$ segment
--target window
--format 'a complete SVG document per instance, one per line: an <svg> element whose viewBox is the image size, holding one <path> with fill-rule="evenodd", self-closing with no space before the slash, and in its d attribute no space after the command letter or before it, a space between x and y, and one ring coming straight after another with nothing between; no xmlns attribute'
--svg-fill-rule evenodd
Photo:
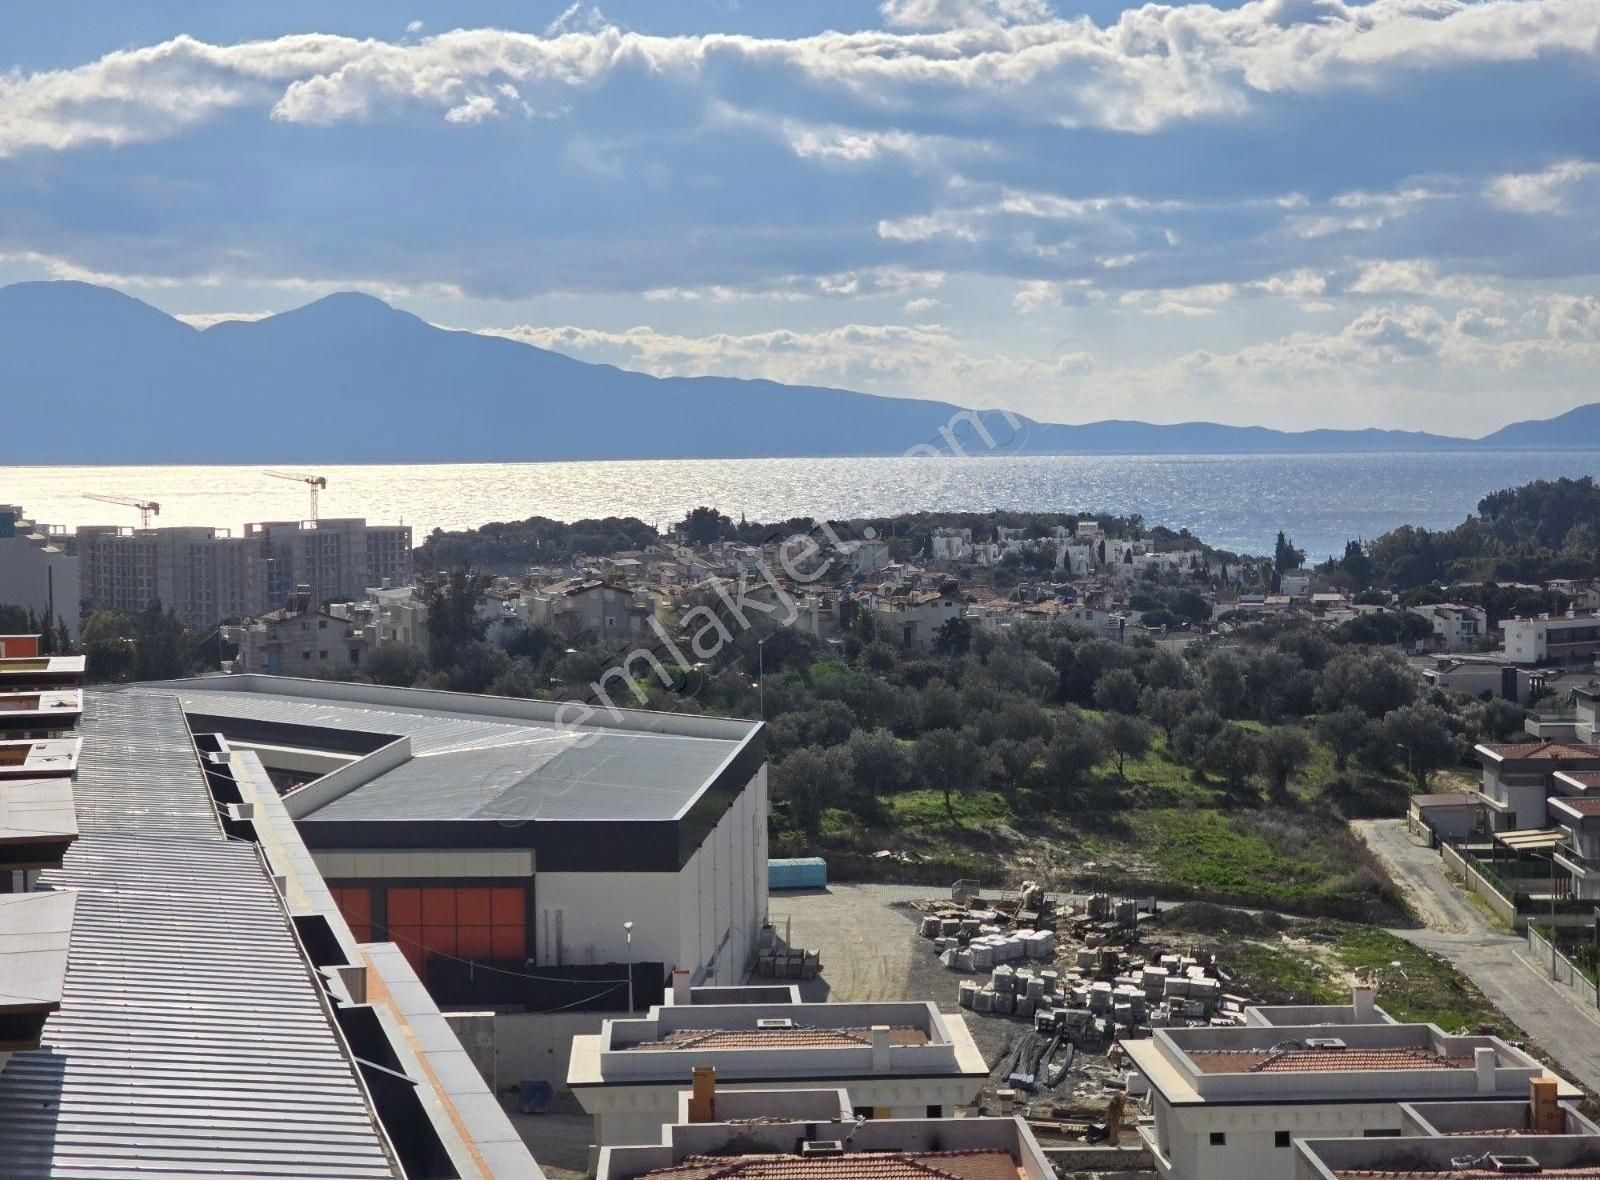
<svg viewBox="0 0 1600 1180"><path fill-rule="evenodd" d="M318 651L318 658L325 661L328 657L328 652L325 648Z"/></svg>
<svg viewBox="0 0 1600 1180"><path fill-rule="evenodd" d="M309 661L311 658L311 650L302 650L302 661Z"/></svg>
<svg viewBox="0 0 1600 1180"><path fill-rule="evenodd" d="M1291 1146L1291 1135L1289 1131L1275 1131L1274 1144L1276 1148L1287 1148Z"/></svg>
<svg viewBox="0 0 1600 1180"><path fill-rule="evenodd" d="M1211 1132L1209 1135L1209 1142L1210 1146L1217 1147L1226 1146L1226 1135L1222 1132Z"/></svg>
<svg viewBox="0 0 1600 1180"><path fill-rule="evenodd" d="M326 620L319 620L318 625L319 630L324 630L327 628L327 624Z"/></svg>
<svg viewBox="0 0 1600 1180"><path fill-rule="evenodd" d="M932 1119L939 1119L943 1117L943 1107L939 1104L930 1104L926 1106L925 1117Z"/></svg>
<svg viewBox="0 0 1600 1180"><path fill-rule="evenodd" d="M1368 1129L1363 1131L1363 1136L1369 1138L1376 1138L1399 1137L1402 1132L1398 1129L1378 1128L1380 1129Z"/></svg>

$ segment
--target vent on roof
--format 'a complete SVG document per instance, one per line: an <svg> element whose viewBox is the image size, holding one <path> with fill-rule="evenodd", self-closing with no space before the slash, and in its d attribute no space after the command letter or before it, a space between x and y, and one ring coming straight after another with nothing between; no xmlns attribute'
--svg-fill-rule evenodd
<svg viewBox="0 0 1600 1180"><path fill-rule="evenodd" d="M794 1029L794 1022L791 1018L780 1017L778 1018L757 1018L756 1023L756 1029L769 1030Z"/></svg>
<svg viewBox="0 0 1600 1180"><path fill-rule="evenodd" d="M843 1142L839 1140L814 1140L800 1143L800 1152L801 1156L820 1156L843 1155L845 1150Z"/></svg>
<svg viewBox="0 0 1600 1180"><path fill-rule="evenodd" d="M1326 1051L1347 1049L1347 1044L1343 1039L1335 1037L1317 1037L1306 1039L1304 1043L1308 1049Z"/></svg>
<svg viewBox="0 0 1600 1180"><path fill-rule="evenodd" d="M1526 1155L1490 1155L1488 1162L1493 1172L1511 1174L1536 1174L1542 1171L1541 1165L1535 1157Z"/></svg>

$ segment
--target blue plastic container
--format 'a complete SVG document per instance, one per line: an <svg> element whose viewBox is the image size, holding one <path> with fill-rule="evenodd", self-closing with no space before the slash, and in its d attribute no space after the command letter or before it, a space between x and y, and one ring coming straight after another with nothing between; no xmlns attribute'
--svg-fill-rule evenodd
<svg viewBox="0 0 1600 1180"><path fill-rule="evenodd" d="M823 889L827 886L827 865L825 859L818 857L803 858L769 859L769 890Z"/></svg>

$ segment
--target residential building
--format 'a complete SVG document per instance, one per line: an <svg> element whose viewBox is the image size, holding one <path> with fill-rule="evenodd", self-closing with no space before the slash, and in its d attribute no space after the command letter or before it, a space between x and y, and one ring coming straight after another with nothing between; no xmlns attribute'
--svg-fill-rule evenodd
<svg viewBox="0 0 1600 1180"><path fill-rule="evenodd" d="M570 636L586 634L602 641L647 635L649 621L655 615L655 602L648 592L635 590L620 580L574 579L549 586L523 599L527 624L548 627Z"/></svg>
<svg viewBox="0 0 1600 1180"><path fill-rule="evenodd" d="M361 944L352 937L258 762L211 735L195 736L172 695L94 691L86 694L80 762L49 780L67 799L36 815L54 825L54 844L0 840L0 879L12 877L21 848L29 891L0 894L0 1134L7 1180L146 1174L232 1178L538 1180L541 1174L484 1080L393 944ZM17 784L0 781L0 834L6 830Z"/></svg>
<svg viewBox="0 0 1600 1180"><path fill-rule="evenodd" d="M930 1002L726 1005L657 1005L642 1017L606 1020L598 1033L574 1037L567 1082L586 1111L595 1117L595 1142L601 1146L657 1142L678 1111L678 1091L690 1085L696 1067L714 1068L718 1090L847 1088L857 1114L888 1119L944 1117L972 1101L989 1072L960 1015L942 1013Z"/></svg>
<svg viewBox="0 0 1600 1180"><path fill-rule="evenodd" d="M930 538L930 553L933 561L960 562L968 557L972 541L971 529L936 528Z"/></svg>
<svg viewBox="0 0 1600 1180"><path fill-rule="evenodd" d="M1513 663L1529 665L1563 665L1591 663L1600 651L1600 613L1573 611L1563 615L1544 614L1532 617L1507 618L1502 622L1505 658Z"/></svg>
<svg viewBox="0 0 1600 1180"><path fill-rule="evenodd" d="M360 619L316 607L309 587L301 587L285 607L248 621L234 631L239 647L235 665L235 672L306 677L326 677L360 670L370 650L370 635Z"/></svg>
<svg viewBox="0 0 1600 1180"><path fill-rule="evenodd" d="M563 1079L571 1033L597 1029L603 1014L639 1010L661 999L669 971L683 967L696 983L740 983L754 956L767 908L767 784L762 726L756 722L619 709L587 711L574 704L245 674L130 688L130 694L175 695L195 731L215 732L260 760L357 937L392 938L440 1004L495 1009L502 1068L513 1078Z"/></svg>
<svg viewBox="0 0 1600 1180"><path fill-rule="evenodd" d="M1308 598L1310 593L1311 577L1309 571L1297 570L1284 572L1280 577L1279 582L1278 593L1291 598Z"/></svg>
<svg viewBox="0 0 1600 1180"><path fill-rule="evenodd" d="M1421 605L1411 608L1412 613L1428 620L1432 626L1434 650L1449 652L1472 651L1481 646L1488 635L1488 613L1481 607L1457 603Z"/></svg>
<svg viewBox="0 0 1600 1180"><path fill-rule="evenodd" d="M1377 1005L1375 989L1367 985L1354 985L1352 989L1352 998L1349 1004L1282 1005L1249 1006L1244 1009L1245 1024L1257 1027L1293 1027L1339 1025L1394 1024L1395 1020Z"/></svg>
<svg viewBox="0 0 1600 1180"><path fill-rule="evenodd" d="M851 1110L857 1100L846 1090L730 1090L720 1087L713 1069L696 1073L693 1088L680 1094L676 1121L663 1128L659 1140L635 1146L611 1146L600 1149L596 1180L682 1180L688 1174L731 1180L853 1180L869 1176L884 1180L1055 1180L1055 1172L1028 1126L1020 1118L912 1118L859 1122Z"/></svg>
<svg viewBox="0 0 1600 1180"><path fill-rule="evenodd" d="M1293 1180L1349 1180L1388 1177L1398 1180L1502 1180L1507 1176L1543 1175L1551 1180L1600 1180L1600 1136L1489 1134L1379 1140L1339 1138L1317 1138L1296 1144Z"/></svg>
<svg viewBox="0 0 1600 1180"><path fill-rule="evenodd" d="M965 617L966 604L953 583L940 590L915 590L907 592L895 592L868 596L873 619L883 637L906 648L921 651L930 650L944 625L954 619Z"/></svg>
<svg viewBox="0 0 1600 1180"><path fill-rule="evenodd" d="M1421 675L1429 686L1449 694L1480 696L1484 694L1526 705L1544 682L1543 674L1528 668L1492 660L1463 659L1449 656L1439 656L1421 670Z"/></svg>
<svg viewBox="0 0 1600 1180"><path fill-rule="evenodd" d="M302 585L308 586L316 602L360 598L369 586L405 586L413 580L410 527L370 525L359 519L332 519L319 521L248 524L240 537L225 529L198 527L135 529L89 525L77 529L74 543L82 564L82 596L87 610L141 611L158 601L190 626L207 627L226 620L257 616L286 601Z"/></svg>
<svg viewBox="0 0 1600 1180"><path fill-rule="evenodd" d="M1566 742L1541 741L1516 744L1483 744L1475 747L1482 766L1480 792L1489 811L1491 830L1495 832L1518 831L1543 827L1547 819L1547 800L1557 789L1556 777L1559 772L1600 771L1600 746Z"/></svg>
<svg viewBox="0 0 1600 1180"><path fill-rule="evenodd" d="M1425 1100L1525 1099L1532 1080L1545 1076L1543 1067L1529 1055L1494 1036L1452 1036L1429 1024L1351 1024L1332 1029L1323 1024L1305 1026L1168 1028L1152 1030L1151 1039L1120 1041L1149 1097L1152 1119L1139 1128L1152 1153L1159 1175L1168 1180L1288 1180L1295 1175L1294 1140L1355 1136L1398 1136L1402 1130L1401 1104ZM1558 1080L1557 1098L1578 1099L1582 1091Z"/></svg>
<svg viewBox="0 0 1600 1180"><path fill-rule="evenodd" d="M16 606L31 612L41 623L48 618L54 625L65 624L70 638L76 641L79 631L81 587L79 558L65 551L63 536L27 519L19 506L0 505L0 606Z"/></svg>

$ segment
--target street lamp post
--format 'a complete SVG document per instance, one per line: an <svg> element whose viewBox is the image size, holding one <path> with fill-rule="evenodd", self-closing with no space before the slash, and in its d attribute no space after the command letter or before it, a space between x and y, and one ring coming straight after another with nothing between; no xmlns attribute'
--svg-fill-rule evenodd
<svg viewBox="0 0 1600 1180"><path fill-rule="evenodd" d="M758 652L758 709L759 719L764 721L764 645L770 635L757 638Z"/></svg>
<svg viewBox="0 0 1600 1180"><path fill-rule="evenodd" d="M633 961L632 946L632 932L634 925L633 921L629 920L623 923L627 946L628 994L628 1012L631 1017L634 1013Z"/></svg>

